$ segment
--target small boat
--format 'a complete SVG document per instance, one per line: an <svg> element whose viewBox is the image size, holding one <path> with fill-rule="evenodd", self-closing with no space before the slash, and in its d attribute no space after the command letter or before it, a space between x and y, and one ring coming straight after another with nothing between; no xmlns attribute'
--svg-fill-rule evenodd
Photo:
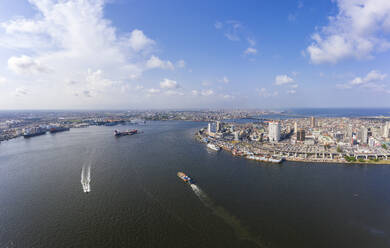
<svg viewBox="0 0 390 248"><path fill-rule="evenodd" d="M183 172L179 172L178 171L177 176L185 182L191 184L195 183L194 182L193 179L192 179L184 173Z"/></svg>
<svg viewBox="0 0 390 248"><path fill-rule="evenodd" d="M221 148L215 145L216 144L209 143L208 142L207 147L215 151L219 151Z"/></svg>

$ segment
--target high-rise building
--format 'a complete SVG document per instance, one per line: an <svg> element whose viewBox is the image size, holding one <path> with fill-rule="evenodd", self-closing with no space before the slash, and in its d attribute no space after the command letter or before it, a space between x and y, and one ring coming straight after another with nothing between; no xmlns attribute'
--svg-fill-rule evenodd
<svg viewBox="0 0 390 248"><path fill-rule="evenodd" d="M375 145L375 138L371 137L368 139L369 148L370 147L374 147Z"/></svg>
<svg viewBox="0 0 390 248"><path fill-rule="evenodd" d="M234 134L234 140L237 141L239 140L239 135L238 131L235 131Z"/></svg>
<svg viewBox="0 0 390 248"><path fill-rule="evenodd" d="M280 139L280 133L281 129L280 124L279 122L270 122L269 125L268 132L269 140L272 142L278 142Z"/></svg>
<svg viewBox="0 0 390 248"><path fill-rule="evenodd" d="M311 116L311 128L315 128L316 126L316 121L314 116Z"/></svg>
<svg viewBox="0 0 390 248"><path fill-rule="evenodd" d="M216 124L216 132L220 132L221 128L220 130L220 121L217 121Z"/></svg>
<svg viewBox="0 0 390 248"><path fill-rule="evenodd" d="M387 121L384 126L383 135L384 138L389 138L389 136L390 122L388 121Z"/></svg>
<svg viewBox="0 0 390 248"><path fill-rule="evenodd" d="M363 144L367 144L368 142L368 130L367 128L363 126L360 130L359 133L359 137L357 138L359 138L361 143Z"/></svg>
<svg viewBox="0 0 390 248"><path fill-rule="evenodd" d="M305 130L303 129L301 129L297 131L297 141L305 141Z"/></svg>
<svg viewBox="0 0 390 248"><path fill-rule="evenodd" d="M211 132L211 123L208 123L208 133L210 136Z"/></svg>
<svg viewBox="0 0 390 248"><path fill-rule="evenodd" d="M352 138L353 134L352 126L350 125L346 127L346 131L345 136L349 138Z"/></svg>
<svg viewBox="0 0 390 248"><path fill-rule="evenodd" d="M294 124L294 133L296 134L298 130L298 126L296 121Z"/></svg>

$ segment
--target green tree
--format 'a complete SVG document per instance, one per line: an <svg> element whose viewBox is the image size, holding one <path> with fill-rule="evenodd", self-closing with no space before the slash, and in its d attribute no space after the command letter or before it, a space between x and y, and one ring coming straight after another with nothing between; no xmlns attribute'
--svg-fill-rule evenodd
<svg viewBox="0 0 390 248"><path fill-rule="evenodd" d="M387 145L386 144L382 144L382 148L387 149Z"/></svg>

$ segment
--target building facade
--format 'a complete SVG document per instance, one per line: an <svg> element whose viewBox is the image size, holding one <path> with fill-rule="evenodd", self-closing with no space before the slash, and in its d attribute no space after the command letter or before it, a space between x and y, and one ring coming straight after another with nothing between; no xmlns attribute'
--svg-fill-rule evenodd
<svg viewBox="0 0 390 248"><path fill-rule="evenodd" d="M281 139L280 138L281 127L279 122L270 122L269 125L268 134L269 132L269 140L272 142L277 142Z"/></svg>

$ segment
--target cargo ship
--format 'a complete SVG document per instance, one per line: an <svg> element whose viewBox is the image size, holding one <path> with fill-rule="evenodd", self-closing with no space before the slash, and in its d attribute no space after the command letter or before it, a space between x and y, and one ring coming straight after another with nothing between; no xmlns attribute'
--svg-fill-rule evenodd
<svg viewBox="0 0 390 248"><path fill-rule="evenodd" d="M68 131L71 129L67 127L63 127L59 126L60 127L51 127L49 130L50 133L54 133L59 132Z"/></svg>
<svg viewBox="0 0 390 248"><path fill-rule="evenodd" d="M194 184L194 183L193 179L192 179L184 173L182 172L178 172L177 175L180 179L189 184Z"/></svg>
<svg viewBox="0 0 390 248"><path fill-rule="evenodd" d="M208 142L207 147L215 151L219 151L221 148L215 145L216 144L209 143Z"/></svg>
<svg viewBox="0 0 390 248"><path fill-rule="evenodd" d="M31 128L27 130L23 133L23 137L25 138L29 138L32 137L46 134L47 130L39 127L35 127L37 128Z"/></svg>
<svg viewBox="0 0 390 248"><path fill-rule="evenodd" d="M117 130L114 131L114 136L118 137L120 136L133 135L138 133L138 130L134 129L134 130L121 131Z"/></svg>

